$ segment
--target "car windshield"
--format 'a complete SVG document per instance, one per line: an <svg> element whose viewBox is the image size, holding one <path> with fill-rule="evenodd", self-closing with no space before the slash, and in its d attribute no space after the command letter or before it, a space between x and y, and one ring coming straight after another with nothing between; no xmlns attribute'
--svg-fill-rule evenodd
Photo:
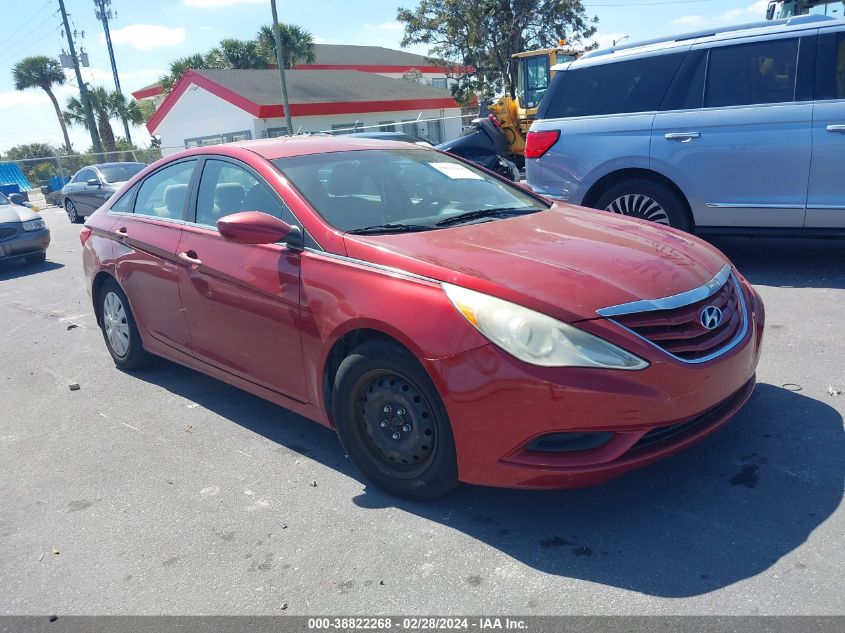
<svg viewBox="0 0 845 633"><path fill-rule="evenodd" d="M132 163L105 165L98 168L106 183L124 182L130 179L142 170L145 166L144 164Z"/></svg>
<svg viewBox="0 0 845 633"><path fill-rule="evenodd" d="M0 205L10 205L10 201L6 198L4 194L0 193Z"/></svg>
<svg viewBox="0 0 845 633"><path fill-rule="evenodd" d="M325 220L332 226L342 231L367 232L397 232L435 229L470 222L489 221L497 218L545 210L549 206L527 193L463 162L442 153L420 148L414 149L342 151L277 159L273 162Z"/></svg>

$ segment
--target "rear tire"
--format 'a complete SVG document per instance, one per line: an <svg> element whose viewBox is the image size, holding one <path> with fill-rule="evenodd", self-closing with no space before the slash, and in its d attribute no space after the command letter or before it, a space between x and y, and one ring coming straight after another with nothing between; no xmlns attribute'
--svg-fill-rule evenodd
<svg viewBox="0 0 845 633"><path fill-rule="evenodd" d="M646 220L689 232L693 229L686 203L677 193L665 185L655 181L646 179L632 179L615 185L603 193L592 206L597 209Z"/></svg>
<svg viewBox="0 0 845 633"><path fill-rule="evenodd" d="M392 495L415 501L430 500L446 494L458 485L456 451L450 423L441 399L431 379L416 359L399 345L384 341L369 341L355 348L339 367L334 381L333 408L335 427L342 443L350 457L369 481Z"/></svg>
<svg viewBox="0 0 845 633"><path fill-rule="evenodd" d="M65 201L64 205L66 213L69 219L72 224L76 224L80 223L84 221L84 216L79 215L72 200L68 198Z"/></svg>
<svg viewBox="0 0 845 633"><path fill-rule="evenodd" d="M139 369L149 365L154 358L143 347L137 326L126 295L114 279L109 279L103 283L98 296L98 309L102 331L107 348L118 368L128 371Z"/></svg>

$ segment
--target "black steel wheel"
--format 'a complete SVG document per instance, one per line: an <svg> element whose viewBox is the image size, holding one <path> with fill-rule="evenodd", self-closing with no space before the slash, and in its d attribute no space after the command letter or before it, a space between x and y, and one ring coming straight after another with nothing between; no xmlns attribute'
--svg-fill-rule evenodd
<svg viewBox="0 0 845 633"><path fill-rule="evenodd" d="M414 357L397 345L382 341L371 341L358 346L341 364L336 376L333 398L334 419L337 432L347 452L366 477L391 494L415 500L433 499L446 493L458 484L455 448L450 425L441 400L430 378Z"/></svg>

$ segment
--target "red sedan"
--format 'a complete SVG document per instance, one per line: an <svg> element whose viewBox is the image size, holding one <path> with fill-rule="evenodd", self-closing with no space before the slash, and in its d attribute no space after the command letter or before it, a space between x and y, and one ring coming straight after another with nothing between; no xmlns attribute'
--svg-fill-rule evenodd
<svg viewBox="0 0 845 633"><path fill-rule="evenodd" d="M119 369L133 370L159 355L232 384L335 429L347 452L367 478L392 494L417 499L435 498L463 482L500 486L542 488L573 487L598 483L684 448L722 426L752 393L765 316L760 297L718 250L688 234L612 214L554 204L457 158L413 145L362 139L303 137L192 149L167 157L143 170L88 220L81 236L90 294L109 351Z"/></svg>

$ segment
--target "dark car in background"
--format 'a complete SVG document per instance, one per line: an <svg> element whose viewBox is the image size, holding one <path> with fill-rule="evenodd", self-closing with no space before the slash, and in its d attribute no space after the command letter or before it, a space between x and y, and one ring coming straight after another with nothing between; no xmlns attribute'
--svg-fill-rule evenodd
<svg viewBox="0 0 845 633"><path fill-rule="evenodd" d="M43 220L37 213L28 207L12 204L7 197L0 193L0 262L10 259L25 258L27 262L34 263L43 262L46 258L46 251L50 241L50 233Z"/></svg>
<svg viewBox="0 0 845 633"><path fill-rule="evenodd" d="M120 162L116 163L105 163L87 166L79 170L73 177L62 189L62 203L69 218L72 223L80 223L110 198L124 183L132 178L146 166L144 163L130 162Z"/></svg>

